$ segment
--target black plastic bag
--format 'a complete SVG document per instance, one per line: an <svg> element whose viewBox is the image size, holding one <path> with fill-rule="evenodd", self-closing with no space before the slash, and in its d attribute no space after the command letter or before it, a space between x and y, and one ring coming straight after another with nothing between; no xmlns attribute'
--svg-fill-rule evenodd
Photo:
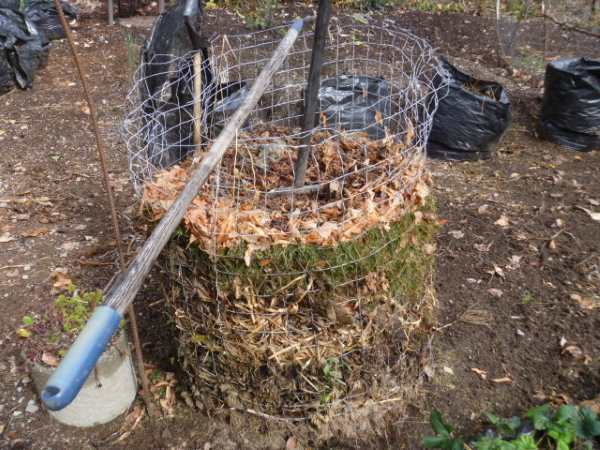
<svg viewBox="0 0 600 450"><path fill-rule="evenodd" d="M20 88L25 89L32 87L35 72L39 69L45 67L47 63L49 48L47 44L43 44L40 40L30 40L15 47L14 51L9 53L9 59L13 68L16 82Z"/></svg>
<svg viewBox="0 0 600 450"><path fill-rule="evenodd" d="M148 156L151 163L154 167L166 168L178 163L194 150L193 137L194 122L193 107L189 106L183 107L177 103L172 103L166 102L161 105L146 125L148 148Z"/></svg>
<svg viewBox="0 0 600 450"><path fill-rule="evenodd" d="M143 83L140 83L140 92L144 113L144 127L149 131L146 137L148 146L148 157L154 166L162 168L168 167L182 160L194 149L193 140L193 103L194 97L193 84L194 72L192 51L195 50L188 31L184 14L185 2L179 0L176 6L161 14L155 22L150 35L141 53L142 72ZM210 93L215 89L206 44L200 48L203 58L201 70L203 93L201 103L204 111L209 111L208 100L213 97ZM172 67L176 60L178 66Z"/></svg>
<svg viewBox="0 0 600 450"><path fill-rule="evenodd" d="M218 134L224 127L227 121L237 110L246 98L249 92L247 85L244 81L237 81L218 85L211 94L208 102L209 116L208 125L212 135Z"/></svg>
<svg viewBox="0 0 600 450"><path fill-rule="evenodd" d="M48 42L44 35L39 32L33 23L28 20L25 15L20 12L8 9L0 9L0 50L4 51L7 59L12 69L16 83L23 89L31 87L35 72L46 65L49 47Z"/></svg>
<svg viewBox="0 0 600 450"><path fill-rule="evenodd" d="M543 103L540 118L540 134L547 139L567 148L580 151L588 151L594 149L600 149L600 62L583 58L567 59L553 62L547 65L545 79L545 89Z"/></svg>
<svg viewBox="0 0 600 450"><path fill-rule="evenodd" d="M14 85L14 75L12 67L7 59L5 50L0 50L0 95L4 94L8 92L13 89Z"/></svg>
<svg viewBox="0 0 600 450"><path fill-rule="evenodd" d="M20 9L20 0L0 0L0 8L11 9L17 11Z"/></svg>
<svg viewBox="0 0 600 450"><path fill-rule="evenodd" d="M142 75L145 81L141 86L141 97L147 112L151 112L152 108L158 108L157 100L163 86L173 74L171 66L173 58L187 55L194 49L189 34L184 15L185 3L180 0L175 7L169 9L158 17L154 24L149 38L146 42L141 53L141 61L144 71ZM187 83L180 83L175 87L176 91L172 93L171 98L177 96L180 102L190 101L192 92L191 77L179 72L175 77L179 80L187 80ZM202 84L205 88L212 84L212 73L208 59L208 50L206 46L200 49L203 55ZM179 70L191 70L192 64L190 57L185 64L181 64Z"/></svg>
<svg viewBox="0 0 600 450"><path fill-rule="evenodd" d="M385 137L385 128L391 115L392 106L389 94L389 88L387 82L382 78L353 75L341 75L337 77L323 80L320 87L318 95L320 107L320 113L325 115L328 127L336 127L346 130L365 130L371 138L377 139Z"/></svg>
<svg viewBox="0 0 600 450"><path fill-rule="evenodd" d="M193 102L183 105L178 102L163 102L147 121L146 127L149 159L153 166L163 168L169 167L181 161L194 151L193 135L194 131L194 119ZM211 111L204 110L203 116L214 136L219 133L228 119L239 107L249 92L245 82L234 82L218 85L210 100Z"/></svg>
<svg viewBox="0 0 600 450"><path fill-rule="evenodd" d="M18 11L5 8L0 8L0 49L12 50L18 42L23 42L35 39L38 32L34 25L26 20L24 15Z"/></svg>
<svg viewBox="0 0 600 450"><path fill-rule="evenodd" d="M489 159L497 143L510 124L511 116L511 106L507 95L504 89L500 84L493 82L478 80L462 72L443 59L442 63L449 76L448 94L439 103L438 108L433 118L433 122L427 146L428 156L439 159L452 160L468 160Z"/></svg>
<svg viewBox="0 0 600 450"><path fill-rule="evenodd" d="M66 37L55 6L53 0L29 0L24 11L27 18L37 27L40 32L44 34L47 40L52 40L61 39ZM77 19L77 12L76 8L66 1L61 1L62 9L67 20Z"/></svg>

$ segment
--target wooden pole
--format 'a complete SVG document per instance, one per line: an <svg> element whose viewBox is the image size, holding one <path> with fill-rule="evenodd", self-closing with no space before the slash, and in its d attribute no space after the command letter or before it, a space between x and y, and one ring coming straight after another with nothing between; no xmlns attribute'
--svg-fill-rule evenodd
<svg viewBox="0 0 600 450"><path fill-rule="evenodd" d="M331 13L331 0L320 0L317 17L314 36L310 70L305 99L305 105L303 121L303 128L305 132L305 136L303 140L303 145L300 149L294 170L294 187L302 187L305 183L305 176L307 164L311 149L310 140L311 140L312 130L315 126L315 116L317 111L318 95L320 84L320 77L323 58L323 53L327 36L327 31Z"/></svg>
<svg viewBox="0 0 600 450"><path fill-rule="evenodd" d="M300 18L291 27L255 81L244 102L231 118L212 146L210 150L203 158L179 196L169 209L131 263L121 279L117 281L107 296L105 304L122 314L133 300L155 261L186 213L188 207L209 175L219 162L240 128L261 97L274 74L281 65L288 54L302 29L303 22Z"/></svg>
<svg viewBox="0 0 600 450"><path fill-rule="evenodd" d="M201 136L202 104L202 55L200 51L197 51L194 55L193 59L194 77L194 133L193 140L195 148L197 152L201 143Z"/></svg>
<svg viewBox="0 0 600 450"><path fill-rule="evenodd" d="M113 0L107 0L107 5L108 21L108 25L110 26L114 25L114 7Z"/></svg>

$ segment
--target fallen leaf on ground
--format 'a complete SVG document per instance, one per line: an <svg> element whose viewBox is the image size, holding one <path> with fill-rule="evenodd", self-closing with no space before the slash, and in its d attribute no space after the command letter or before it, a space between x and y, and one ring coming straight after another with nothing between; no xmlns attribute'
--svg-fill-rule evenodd
<svg viewBox="0 0 600 450"><path fill-rule="evenodd" d="M561 354L567 354L577 361L582 363L587 364L591 361L591 358L583 352L581 348L575 345L568 345L562 350Z"/></svg>
<svg viewBox="0 0 600 450"><path fill-rule="evenodd" d="M287 441L286 444L285 450L298 450L300 449L300 445L298 441L294 436L290 436Z"/></svg>
<svg viewBox="0 0 600 450"><path fill-rule="evenodd" d="M494 265L494 269L493 273L496 274L502 278L505 278L505 275L503 269L495 264Z"/></svg>
<svg viewBox="0 0 600 450"><path fill-rule="evenodd" d="M16 333L17 333L18 336L24 338L28 338L32 336L32 332L29 330L25 328L19 328Z"/></svg>
<svg viewBox="0 0 600 450"><path fill-rule="evenodd" d="M120 430L122 434L111 444L115 444L124 440L133 432L140 422L144 415L144 409L137 404L132 411L128 414Z"/></svg>
<svg viewBox="0 0 600 450"><path fill-rule="evenodd" d="M502 214L498 220L494 223L497 225L504 228L509 226L509 220L507 216L503 214Z"/></svg>
<svg viewBox="0 0 600 450"><path fill-rule="evenodd" d="M490 244L474 244L474 248L480 252L489 252L490 249L492 245L492 243L488 243Z"/></svg>
<svg viewBox="0 0 600 450"><path fill-rule="evenodd" d="M595 212L584 207L580 206L576 206L576 208L581 210L585 212L589 215L591 219L597 222L600 222L600 212Z"/></svg>
<svg viewBox="0 0 600 450"><path fill-rule="evenodd" d="M519 268L520 266L520 262L522 258L522 256L518 255L511 255L510 260L509 264L505 267L509 270L515 270Z"/></svg>
<svg viewBox="0 0 600 450"><path fill-rule="evenodd" d="M487 211L489 207L490 206L486 204L482 204L478 209L478 213L481 214L485 214Z"/></svg>
<svg viewBox="0 0 600 450"><path fill-rule="evenodd" d="M488 288L488 293L494 297L499 298L503 296L503 291L499 289L495 288L490 288L489 290Z"/></svg>
<svg viewBox="0 0 600 450"><path fill-rule="evenodd" d="M463 232L459 230L453 230L448 232L448 234L452 236L452 237L456 239L460 239L464 237L464 232Z"/></svg>
<svg viewBox="0 0 600 450"><path fill-rule="evenodd" d="M588 400L581 402L580 406L585 407L600 415L600 396L592 400Z"/></svg>
<svg viewBox="0 0 600 450"><path fill-rule="evenodd" d="M577 294L572 294L571 293L570 298L578 303L581 308L587 310L593 310L600 307L600 301L594 299L590 297L582 297L581 295Z"/></svg>
<svg viewBox="0 0 600 450"><path fill-rule="evenodd" d="M436 249L436 245L434 244L425 244L424 247L424 251L426 255L432 255L434 254Z"/></svg>
<svg viewBox="0 0 600 450"><path fill-rule="evenodd" d="M57 290L63 290L72 284L72 281L67 274L66 269L56 268L52 275L54 279L53 288Z"/></svg>
<svg viewBox="0 0 600 450"><path fill-rule="evenodd" d="M567 341L564 337L564 336L560 338L559 344L561 348L565 346L567 342Z"/></svg>
<svg viewBox="0 0 600 450"><path fill-rule="evenodd" d="M46 364L51 367L57 367L59 362L56 356L52 354L47 352L43 352L42 355L41 360Z"/></svg>
<svg viewBox="0 0 600 450"><path fill-rule="evenodd" d="M12 236L7 232L0 235L0 243L7 243L15 240L16 239Z"/></svg>
<svg viewBox="0 0 600 450"><path fill-rule="evenodd" d="M481 369L475 368L471 368L471 371L478 375L481 379L486 380L487 378L487 371Z"/></svg>
<svg viewBox="0 0 600 450"><path fill-rule="evenodd" d="M33 198L34 202L42 206L52 207L53 205L53 204L48 197L41 197L37 198Z"/></svg>
<svg viewBox="0 0 600 450"><path fill-rule="evenodd" d="M493 383L500 384L511 384L513 380L509 377L503 377L499 378L495 378L491 380Z"/></svg>
<svg viewBox="0 0 600 450"><path fill-rule="evenodd" d="M443 369L444 372L450 375L454 375L454 372L452 368L447 366L444 366Z"/></svg>
<svg viewBox="0 0 600 450"><path fill-rule="evenodd" d="M49 231L48 228L44 227L39 227L28 231L23 232L21 235L24 237L38 237L46 235Z"/></svg>
<svg viewBox="0 0 600 450"><path fill-rule="evenodd" d="M427 379L431 381L434 377L435 373L435 371L433 367L429 365L425 365L423 368L423 371L427 378Z"/></svg>

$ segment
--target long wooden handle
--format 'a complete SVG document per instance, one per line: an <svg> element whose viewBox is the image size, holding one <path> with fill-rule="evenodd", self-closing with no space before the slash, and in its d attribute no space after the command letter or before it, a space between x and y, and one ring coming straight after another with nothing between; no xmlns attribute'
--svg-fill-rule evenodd
<svg viewBox="0 0 600 450"><path fill-rule="evenodd" d="M108 294L106 304L119 312L123 313L141 287L143 280L150 270L153 264L177 227L185 214L189 205L207 179L209 175L219 162L234 138L236 133L258 102L272 78L288 54L303 27L303 22L300 18L292 25L267 64L257 78L244 102L229 121L195 171L182 192L156 227L121 279Z"/></svg>
<svg viewBox="0 0 600 450"><path fill-rule="evenodd" d="M132 302L155 261L175 230L185 214L189 205L220 160L231 143L236 133L258 102L272 78L290 51L303 26L303 19L295 21L255 81L246 99L229 121L197 168L179 196L159 223L125 272L121 274L107 295L105 304L97 309L44 387L41 397L46 406L52 410L59 410L69 405L76 396L116 330L125 311Z"/></svg>

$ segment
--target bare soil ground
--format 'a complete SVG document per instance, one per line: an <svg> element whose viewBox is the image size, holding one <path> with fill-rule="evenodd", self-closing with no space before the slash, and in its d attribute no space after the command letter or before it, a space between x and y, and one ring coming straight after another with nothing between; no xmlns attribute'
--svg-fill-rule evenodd
<svg viewBox="0 0 600 450"><path fill-rule="evenodd" d="M1 97L0 141L4 149L0 173L0 371L0 448L133 448L286 448L320 447L327 448L420 448L419 440L430 431L426 421L431 408L438 408L468 433L482 427L479 418L485 410L510 415L541 401L585 400L600 393L600 309L589 309L600 302L600 225L579 207L600 211L600 186L597 181L600 152L574 153L535 138L535 121L541 93L539 68L509 77L495 66L493 23L485 18L463 15L391 11L375 14L368 20L383 20L387 26L403 26L428 39L463 67L506 85L514 105L514 123L501 142L494 160L474 163L431 162L440 215L448 221L439 235L437 281L439 324L423 367L424 389L420 401L410 406L408 415L390 411L382 422L349 424L359 430L316 441L309 425L274 421L227 410L210 417L178 400L174 418L144 418L133 432L117 442L124 419L85 431L56 424L39 408L34 392L20 354L20 342L15 333L25 313L41 310L53 300L51 275L57 267L65 268L78 285L102 289L116 270L116 254L88 117L65 42L56 42L47 67L38 73L32 91L14 91ZM125 32L143 35L147 30L105 26L96 18L83 19L76 37L100 111L100 121L110 155L110 169L130 257L144 235L131 218L136 204L129 184L125 150L119 134L130 74ZM153 275L137 300L146 360L166 370L176 370L175 351L162 315L160 286ZM595 39L553 28L549 56L582 55L599 58L600 50ZM520 51L523 57L540 55L543 45L540 22L527 23ZM231 32L242 28L237 15L213 9L204 22L214 31ZM564 351L572 345L582 352ZM339 20L352 20L338 13Z"/></svg>

